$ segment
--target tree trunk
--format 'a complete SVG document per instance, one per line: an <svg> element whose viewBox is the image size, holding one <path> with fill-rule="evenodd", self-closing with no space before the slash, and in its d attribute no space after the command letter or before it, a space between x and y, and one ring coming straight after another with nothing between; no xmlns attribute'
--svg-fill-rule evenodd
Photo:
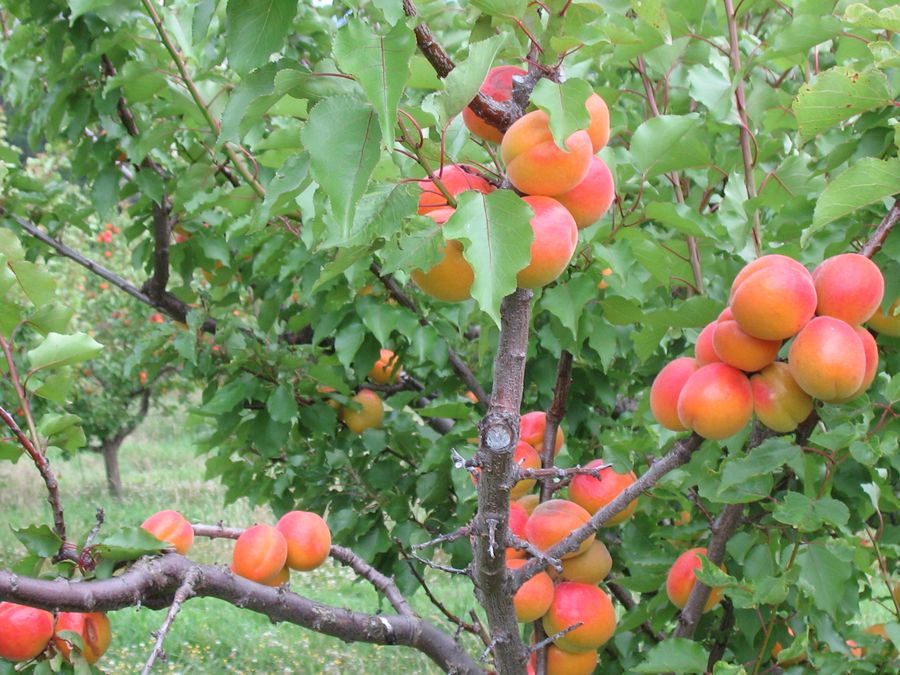
<svg viewBox="0 0 900 675"><path fill-rule="evenodd" d="M121 499L123 495L121 477L120 473L118 452L126 436L122 434L118 434L104 441L100 449L103 456L109 494L116 499Z"/></svg>

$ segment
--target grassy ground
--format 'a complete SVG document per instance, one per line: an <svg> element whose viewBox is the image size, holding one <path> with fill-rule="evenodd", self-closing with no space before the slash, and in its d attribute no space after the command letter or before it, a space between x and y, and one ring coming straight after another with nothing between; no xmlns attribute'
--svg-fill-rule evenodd
<svg viewBox="0 0 900 675"><path fill-rule="evenodd" d="M194 599L185 605L166 641L167 663L157 665L155 672L200 673L307 673L311 674L391 672L396 674L441 672L425 657L409 649L345 643L292 625L274 625L264 617L213 599ZM93 524L97 507L103 507L109 526L140 524L148 515L165 508L177 509L195 521L245 526L258 522L273 522L272 513L240 503L223 507L223 491L216 483L203 481L203 462L194 452L190 438L170 420L154 415L123 446L121 454L125 498L119 503L107 495L101 457L87 452L67 462L57 461L53 464L60 482L69 530L73 539L83 538ZM16 465L0 462L0 515L0 569L22 556L24 550L8 528L51 522L42 484L34 467L23 459ZM131 608L112 613L113 643L99 665L109 673L138 673L152 648L151 632L159 628L165 612ZM315 572L293 575L292 589L315 600L360 611L378 611L378 597L370 585L356 581L353 573L329 561ZM433 576L433 588L452 610L462 614L473 605L471 585ZM230 562L231 542L198 540L190 556L203 563ZM417 611L438 621L435 611L420 592L412 601Z"/></svg>

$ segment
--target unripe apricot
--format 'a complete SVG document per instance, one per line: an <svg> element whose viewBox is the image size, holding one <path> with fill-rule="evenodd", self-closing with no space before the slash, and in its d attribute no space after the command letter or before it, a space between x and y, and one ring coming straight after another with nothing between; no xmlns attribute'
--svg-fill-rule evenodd
<svg viewBox="0 0 900 675"><path fill-rule="evenodd" d="M479 90L483 94L499 102L509 100L512 96L513 83L512 78L518 75L526 75L526 71L515 66L499 66L491 69ZM504 132L482 120L468 105L462 113L464 123L470 132L483 139L496 143L501 143Z"/></svg>
<svg viewBox="0 0 900 675"><path fill-rule="evenodd" d="M0 602L0 658L15 662L28 661L42 653L53 636L54 632L53 615L47 611L9 602Z"/></svg>
<svg viewBox="0 0 900 675"><path fill-rule="evenodd" d="M845 399L856 393L862 385L866 374L866 355L862 340L852 327L843 321L832 317L820 316L809 322L792 342L788 355L788 363L792 374L799 386L811 396L829 402Z"/></svg>
<svg viewBox="0 0 900 675"><path fill-rule="evenodd" d="M582 229L592 224L598 220L607 212L615 197L614 179L611 172L606 164L601 158L594 156L591 160L589 171L583 180L570 190L555 197L572 215L578 228Z"/></svg>
<svg viewBox="0 0 900 675"><path fill-rule="evenodd" d="M519 428L519 440L527 443L536 449L540 452L543 450L544 438L546 427L546 413L542 411L533 411L521 416ZM564 442L564 435L561 426L558 426L555 438L554 451L554 455L559 453Z"/></svg>
<svg viewBox="0 0 900 675"><path fill-rule="evenodd" d="M285 538L287 545L287 567L301 571L310 571L320 566L328 556L331 548L331 535L329 527L323 518L315 513L304 511L292 511L283 515L275 527Z"/></svg>
<svg viewBox="0 0 900 675"><path fill-rule="evenodd" d="M561 499L552 499L539 504L530 515L525 528L527 540L544 552L565 538L573 531L579 528L590 520L590 514L582 507L570 501ZM594 540L596 535L592 534L576 550L563 555L562 559L570 558L585 552Z"/></svg>
<svg viewBox="0 0 900 675"><path fill-rule="evenodd" d="M707 548L699 547L684 552L676 559L667 576L666 587L667 594L671 602L681 610L685 607L696 581L695 569L700 569L702 564L698 554L707 555ZM703 610L704 613L710 611L722 598L722 588L713 588Z"/></svg>
<svg viewBox="0 0 900 675"><path fill-rule="evenodd" d="M598 655L596 651L587 651L579 653L566 652L552 643L546 647L547 653L547 662L546 675L591 675L594 671L598 661ZM527 668L527 675L535 675L536 670L537 653L532 653Z"/></svg>
<svg viewBox="0 0 900 675"><path fill-rule="evenodd" d="M534 209L534 215L530 221L534 237L531 247L531 259L529 265L517 273L517 283L520 288L537 289L555 280L567 267L574 253L578 237L578 229L570 213L557 201L551 197L537 196L527 196L522 199Z"/></svg>
<svg viewBox="0 0 900 675"><path fill-rule="evenodd" d="M879 307L867 322L869 326L880 334L896 337L900 337L900 297L891 304L886 313Z"/></svg>
<svg viewBox="0 0 900 675"><path fill-rule="evenodd" d="M56 624L54 644L65 659L70 661L71 648L70 643L59 635L64 631L71 631L76 633L81 637L83 648L82 654L86 661L92 664L96 663L109 647L111 640L111 624L105 613L85 613L63 612L58 615Z"/></svg>
<svg viewBox="0 0 900 675"><path fill-rule="evenodd" d="M739 274L732 287L731 310L736 321L745 332L757 338L768 340L782 340L793 336L814 316L817 300L812 277L804 267L795 261L786 258L773 261L766 265L757 265L751 273L746 275Z"/></svg>
<svg viewBox="0 0 900 675"><path fill-rule="evenodd" d="M502 137L501 154L506 167L509 180L515 187L526 194L550 196L566 193L582 181L588 172L593 154L591 139L587 131L579 130L568 137L564 143L566 151L557 146L550 131L548 115L539 109L523 116L512 125Z"/></svg>
<svg viewBox="0 0 900 675"><path fill-rule="evenodd" d="M511 501L510 506L508 527L510 532L520 539L525 540L525 526L529 517L529 514L525 507L518 501ZM523 558L527 555L524 550L511 547L507 547L506 552L506 556L507 560L519 558Z"/></svg>
<svg viewBox="0 0 900 675"><path fill-rule="evenodd" d="M672 361L660 370L651 387L650 396L650 405L652 414L659 424L667 429L675 431L684 431L686 427L679 418L678 411L678 402L682 389L690 377L697 371L700 366L696 359L688 357L681 357Z"/></svg>
<svg viewBox="0 0 900 675"><path fill-rule="evenodd" d="M583 624L553 641L561 649L575 653L595 650L607 642L615 632L616 622L615 610L608 596L598 586L573 582L563 582L557 586L555 595L550 608L543 618L543 625L547 635L554 635L577 623Z"/></svg>
<svg viewBox="0 0 900 675"><path fill-rule="evenodd" d="M259 524L246 529L235 542L233 557L232 571L239 576L264 584L268 584L280 575L286 563L288 552L287 542L281 532L274 527L263 524Z"/></svg>
<svg viewBox="0 0 900 675"><path fill-rule="evenodd" d="M514 461L521 469L534 469L541 468L542 463L538 451L530 445L520 440L517 444L514 453ZM528 493L535 485L537 479L524 479L516 482L510 492L510 499L516 499Z"/></svg>
<svg viewBox="0 0 900 675"><path fill-rule="evenodd" d="M744 373L724 363L714 363L703 366L690 376L681 391L678 401L678 415L682 424L705 438L719 440L730 437L739 431L750 421L753 411L752 391L749 380Z"/></svg>
<svg viewBox="0 0 900 675"><path fill-rule="evenodd" d="M754 411L761 422L772 430L784 433L791 432L810 415L813 409L813 400L795 381L787 364L776 362L771 364L755 375L751 377L751 385L753 396Z"/></svg>
<svg viewBox="0 0 900 675"><path fill-rule="evenodd" d="M586 101L585 105L590 115L590 124L587 131L591 139L593 152L596 153L608 144L610 133L610 124L608 107L604 99L594 92Z"/></svg>
<svg viewBox="0 0 900 675"><path fill-rule="evenodd" d="M727 315L720 317L716 324L713 334L713 348L720 361L739 369L748 372L758 371L774 361L782 344L782 340L765 340L751 336L745 332L733 318L730 311L726 309Z"/></svg>
<svg viewBox="0 0 900 675"><path fill-rule="evenodd" d="M585 552L579 555L562 561L562 571L558 576L563 580L595 585L601 582L609 573L612 567L612 559L606 546L600 540L595 540Z"/></svg>
<svg viewBox="0 0 900 675"><path fill-rule="evenodd" d="M435 183L435 177L453 198L467 190L475 190L486 194L493 191L494 187L482 177L468 171L460 165L446 165L432 175L432 179L424 179L417 182L422 190L419 197L418 206L418 215L424 215L436 209L449 207L446 196Z"/></svg>
<svg viewBox="0 0 900 675"><path fill-rule="evenodd" d="M384 410L382 401L376 392L368 389L362 389L350 399L360 405L362 409L356 410L346 406L341 409L341 417L348 428L355 433L360 434L368 428L380 428L383 420Z"/></svg>
<svg viewBox="0 0 900 675"><path fill-rule="evenodd" d="M392 350L385 349L381 349L379 359L377 360L368 374L369 379L380 384L391 384L395 383L403 371L399 364L399 360Z"/></svg>
<svg viewBox="0 0 900 675"><path fill-rule="evenodd" d="M541 571L524 583L516 592L513 598L513 603L517 620L523 623L535 621L543 616L549 608L553 600L554 594L554 585L552 580L545 571ZM506 564L509 569L517 569L529 562L523 559L507 559Z"/></svg>
<svg viewBox="0 0 900 675"><path fill-rule="evenodd" d="M585 509L592 515L614 500L621 492L636 481L635 473L619 474L609 467L601 470L598 478L588 475L576 475L572 480L569 487L569 495L571 500ZM622 523L632 515L637 505L637 498L630 502L626 508L605 522L603 527L610 527ZM595 459L584 466L588 468L594 468L604 464L603 459Z"/></svg>
<svg viewBox="0 0 900 675"><path fill-rule="evenodd" d="M852 325L863 323L869 319L880 306L884 293L884 278L878 267L866 257L856 253L846 253L826 259L816 267L812 274L818 299L816 314L840 319Z"/></svg>
<svg viewBox="0 0 900 675"><path fill-rule="evenodd" d="M458 240L449 240L442 250L443 259L427 271L416 269L412 271L411 275L414 282L426 293L440 300L451 302L460 302L469 298L472 285L474 281L474 273L470 265L463 257L463 246ZM446 208L432 210L427 214L439 224L445 223L453 213L455 209Z"/></svg>
<svg viewBox="0 0 900 675"><path fill-rule="evenodd" d="M695 356L698 366L700 366L721 361L715 351L713 343L713 337L718 321L713 321L705 326L698 337L695 346Z"/></svg>
<svg viewBox="0 0 900 675"><path fill-rule="evenodd" d="M192 547L194 536L194 531L189 521L179 512L172 510L163 510L146 519L141 527L161 541L169 544L174 547L179 554L186 555Z"/></svg>

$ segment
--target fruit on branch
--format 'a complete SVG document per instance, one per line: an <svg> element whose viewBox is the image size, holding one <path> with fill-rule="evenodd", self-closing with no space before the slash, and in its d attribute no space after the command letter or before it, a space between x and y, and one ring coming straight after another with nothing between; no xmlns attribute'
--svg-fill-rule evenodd
<svg viewBox="0 0 900 675"><path fill-rule="evenodd" d="M866 351L861 338L850 325L839 319L827 316L819 316L810 321L793 340L787 357L791 373L800 387L810 395L827 402L833 402L847 399L860 390L866 375Z"/></svg>
<svg viewBox="0 0 900 675"><path fill-rule="evenodd" d="M546 429L546 413L542 411L533 411L525 414L520 417L519 431L519 440L529 444L541 453L544 442L544 437ZM559 453L564 442L564 434L560 425L558 426L555 437L554 450L554 455Z"/></svg>
<svg viewBox="0 0 900 675"><path fill-rule="evenodd" d="M428 270L414 269L411 274L413 280L421 290L437 299L449 302L460 302L469 298L471 287L474 281L474 273L470 265L463 257L463 244L456 240L448 240L442 251L443 257L438 263ZM455 209L447 208L431 210L428 215L441 225L447 221L453 213Z"/></svg>
<svg viewBox="0 0 900 675"><path fill-rule="evenodd" d="M531 246L531 259L528 266L518 272L517 281L519 287L533 289L541 288L558 278L567 267L573 256L578 238L578 228L569 211L553 198L542 196L527 196L522 199L532 207L534 214L530 221L534 237Z"/></svg>
<svg viewBox="0 0 900 675"><path fill-rule="evenodd" d="M362 389L350 399L360 406L360 410L349 406L342 406L341 411L341 418L349 429L355 433L360 434L368 428L380 428L383 421L384 411L383 402L376 392L368 389Z"/></svg>
<svg viewBox="0 0 900 675"><path fill-rule="evenodd" d="M537 505L531 514L526 524L525 531L527 540L544 552L567 537L571 532L585 524L590 520L590 514L582 507L571 501L560 499L551 499ZM595 535L591 534L587 539L580 544L577 550L563 554L562 559L571 558L585 552L595 540Z"/></svg>
<svg viewBox="0 0 900 675"><path fill-rule="evenodd" d="M721 361L715 351L713 343L713 337L718 321L718 319L706 325L700 333L695 344L695 348L694 353L698 366L700 366Z"/></svg>
<svg viewBox="0 0 900 675"><path fill-rule="evenodd" d="M884 295L884 278L878 267L867 257L853 253L847 253L834 256L821 262L812 273L818 300L816 312L818 315L835 317L853 325L862 323L870 319L880 305Z"/></svg>
<svg viewBox="0 0 900 675"><path fill-rule="evenodd" d="M724 363L713 363L701 367L687 379L679 395L677 407L679 419L686 428L694 431L705 438L719 440L730 437L739 431L750 421L753 411L752 391L748 377L743 372Z"/></svg>
<svg viewBox="0 0 900 675"><path fill-rule="evenodd" d="M672 431L685 431L686 427L679 418L678 411L678 401L683 388L688 380L700 367L698 360L688 357L680 357L670 362L660 370L651 386L650 395L650 406L652 414L659 424Z"/></svg>
<svg viewBox="0 0 900 675"><path fill-rule="evenodd" d="M813 412L813 400L796 382L791 374L789 366L784 363L776 362L770 364L760 372L751 377L754 411L761 422L772 430L783 433L791 432Z"/></svg>
<svg viewBox="0 0 900 675"><path fill-rule="evenodd" d="M537 450L527 443L520 440L517 444L514 453L514 461L521 469L538 469L542 465L540 456ZM510 492L510 499L516 499L526 494L535 486L536 479L523 479L516 482Z"/></svg>
<svg viewBox="0 0 900 675"><path fill-rule="evenodd" d="M707 549L703 547L697 547L684 552L675 561L669 571L666 583L666 591L671 602L680 609L684 609L692 590L697 581L695 570L700 569L702 564L698 554L707 555ZM703 610L704 613L710 611L721 599L723 593L721 588L713 588ZM724 566L720 565L720 569L725 570Z"/></svg>
<svg viewBox="0 0 900 675"><path fill-rule="evenodd" d="M540 571L523 584L514 594L513 603L517 621L524 623L536 621L546 613L552 603L554 595L554 583L546 571ZM518 569L528 562L523 559L507 559L506 564L509 569Z"/></svg>
<svg viewBox="0 0 900 675"><path fill-rule="evenodd" d="M479 92L499 102L507 101L512 98L513 83L512 78L518 75L527 75L526 71L515 66L499 66L491 69L480 87ZM503 137L503 132L486 122L473 111L468 105L462 112L464 123L471 133L482 139L495 143L500 143Z"/></svg>
<svg viewBox="0 0 900 675"><path fill-rule="evenodd" d="M547 653L547 662L546 675L591 675L595 670L598 659L597 651L587 651L578 653L568 652L563 650L551 643L546 647ZM532 653L526 670L528 675L535 675L536 669L537 653Z"/></svg>
<svg viewBox="0 0 900 675"><path fill-rule="evenodd" d="M542 620L544 629L548 636L552 636L577 623L583 625L554 640L555 645L563 650L576 653L595 650L607 642L615 632L616 624L616 614L611 600L603 590L593 585L566 581L557 586L552 604Z"/></svg>
<svg viewBox="0 0 900 675"><path fill-rule="evenodd" d="M745 267L737 276L732 286L730 306L736 321L747 334L766 340L782 340L793 336L814 316L817 302L816 292L811 274L799 263L783 256L764 256Z"/></svg>
<svg viewBox="0 0 900 675"><path fill-rule="evenodd" d="M525 508L526 512L530 515L540 502L540 498L538 494L528 494L517 499L516 502Z"/></svg>
<svg viewBox="0 0 900 675"><path fill-rule="evenodd" d="M9 602L0 602L0 658L15 662L28 661L42 653L53 636L54 630L53 615L47 611Z"/></svg>
<svg viewBox="0 0 900 675"><path fill-rule="evenodd" d="M746 372L757 372L775 360L782 344L782 340L766 340L754 337L745 332L734 319L730 309L726 308L720 315L715 325L713 333L713 348L718 360Z"/></svg>
<svg viewBox="0 0 900 675"><path fill-rule="evenodd" d="M288 545L282 533L274 527L264 524L257 524L245 530L236 541L233 552L233 562L231 568L234 573L245 578L264 584L269 584L281 575L286 563L288 552Z"/></svg>
<svg viewBox="0 0 900 675"><path fill-rule="evenodd" d="M590 116L590 123L587 131L591 139L593 152L597 154L608 142L610 134L610 123L608 107L604 99L594 92L586 101L585 105Z"/></svg>
<svg viewBox="0 0 900 675"><path fill-rule="evenodd" d="M377 360L368 374L368 378L376 383L386 385L395 383L402 374L403 371L399 363L399 358L395 355L393 351L386 349L381 349L379 359Z"/></svg>
<svg viewBox="0 0 900 675"><path fill-rule="evenodd" d="M608 267L601 270L601 279L598 283L598 289L603 290L610 287L605 278L613 274L612 268Z"/></svg>
<svg viewBox="0 0 900 675"><path fill-rule="evenodd" d="M170 544L181 555L187 555L193 545L194 537L193 528L188 520L179 512L172 510L164 510L154 514L143 522L141 527L161 541Z"/></svg>
<svg viewBox="0 0 900 675"><path fill-rule="evenodd" d="M62 612L57 618L54 642L55 646L66 660L71 660L70 656L72 649L71 644L60 634L64 631L71 631L79 635L83 644L82 654L88 663L95 664L109 647L111 640L111 624L105 613L96 612L92 613Z"/></svg>
<svg viewBox="0 0 900 675"><path fill-rule="evenodd" d="M506 166L508 179L519 190L530 195L554 196L568 192L583 180L589 170L593 153L591 139L587 131L579 130L569 136L564 143L566 151L557 146L550 131L548 115L539 109L524 115L511 126L502 138L501 155Z"/></svg>
<svg viewBox="0 0 900 675"><path fill-rule="evenodd" d="M900 297L891 304L886 313L879 307L867 322L870 327L881 334L896 337L900 337Z"/></svg>
<svg viewBox="0 0 900 675"><path fill-rule="evenodd" d="M572 501L582 507L592 515L614 500L622 491L636 481L636 476L632 471L622 475L609 467L601 470L597 477L589 475L576 475L572 480L569 487L569 496ZM637 505L637 498L629 503L627 507L606 521L602 526L609 527L620 524L631 517ZM595 459L585 465L585 468L596 468L606 463L601 459Z"/></svg>
<svg viewBox="0 0 900 675"><path fill-rule="evenodd" d="M510 501L509 521L508 525L510 533L523 540L526 540L525 526L529 517L529 513L523 505L517 501ZM527 555L524 550L515 548L510 546L506 550L506 560L523 558Z"/></svg>
<svg viewBox="0 0 900 675"><path fill-rule="evenodd" d="M608 550L603 542L596 539L585 552L579 555L562 561L562 571L558 576L563 580L595 585L600 583L610 573L612 566L612 559Z"/></svg>
<svg viewBox="0 0 900 675"><path fill-rule="evenodd" d="M310 571L320 566L328 556L331 548L331 535L329 527L323 518L315 513L304 511L291 511L282 516L275 527L285 538L287 545L287 566L292 569L302 571Z"/></svg>
<svg viewBox="0 0 900 675"><path fill-rule="evenodd" d="M611 171L601 158L594 156L591 160L589 171L583 180L570 190L555 197L572 215L579 229L585 228L600 219L607 211L613 202L615 195L614 181Z"/></svg>
<svg viewBox="0 0 900 675"><path fill-rule="evenodd" d="M861 341L866 359L866 366L862 384L859 389L846 400L849 400L865 392L871 385L877 373L879 360L877 343L871 333L865 327L857 326L853 329Z"/></svg>
<svg viewBox="0 0 900 675"><path fill-rule="evenodd" d="M280 572L279 572L272 578L267 581L261 582L265 585L272 587L278 587L289 583L290 579L290 572L291 568L287 565L285 565Z"/></svg>
<svg viewBox="0 0 900 675"><path fill-rule="evenodd" d="M435 179L440 182L451 197L455 197L463 192L470 190L475 190L486 194L494 190L493 186L482 177L467 170L462 165L447 165L432 174L430 179L419 180L418 183L422 191L418 201L418 214L423 215L436 209L449 207L446 196L435 183Z"/></svg>

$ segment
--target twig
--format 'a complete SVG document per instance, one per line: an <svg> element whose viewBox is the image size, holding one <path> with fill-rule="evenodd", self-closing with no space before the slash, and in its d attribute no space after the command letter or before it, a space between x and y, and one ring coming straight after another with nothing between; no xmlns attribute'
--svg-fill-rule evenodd
<svg viewBox="0 0 900 675"><path fill-rule="evenodd" d="M193 566L186 574L182 583L177 590L175 594L167 615L160 628L156 633L156 642L140 675L149 675L157 658L167 659L163 650L164 641L172 625L184 602L194 596L194 586L199 578L199 568Z"/></svg>
<svg viewBox="0 0 900 675"><path fill-rule="evenodd" d="M243 528L235 528L225 527L221 522L215 525L199 524L192 524L195 536L199 536L209 538L224 538L236 540L240 537L244 530Z"/></svg>
<svg viewBox="0 0 900 675"><path fill-rule="evenodd" d="M414 612L392 579L381 573L362 559L351 550L337 545L332 545L329 556L350 568L361 577L370 582L375 589L386 597L398 614L413 616Z"/></svg>
<svg viewBox="0 0 900 675"><path fill-rule="evenodd" d="M874 232L860 251L860 254L868 258L872 258L882 247L891 231L900 219L900 199L896 199L890 211L885 216Z"/></svg>
<svg viewBox="0 0 900 675"><path fill-rule="evenodd" d="M40 439L25 389L19 376L16 364L11 349L9 342L0 334L0 343L7 365L10 381L15 391L30 431L31 435L31 440L34 448L38 453L43 454L41 446ZM14 339L10 336L10 340Z"/></svg>
<svg viewBox="0 0 900 675"><path fill-rule="evenodd" d="M565 416L567 400L572 381L571 375L572 371L573 355L567 350L563 350L558 361L557 374L553 399L545 417L545 428L541 458L543 470L551 469L554 463L556 438L560 423ZM539 501L544 502L552 497L552 485L550 481L542 480L540 490ZM557 479L563 479L570 474L562 475L556 474Z"/></svg>
<svg viewBox="0 0 900 675"><path fill-rule="evenodd" d="M471 525L466 525L452 532L443 534L437 537L425 542L414 544L410 547L412 551L416 551L435 546L442 543L455 541L463 537L468 536L471 532Z"/></svg>
<svg viewBox="0 0 900 675"><path fill-rule="evenodd" d="M562 630L531 646L529 652L533 653L547 646L551 643L562 637L570 632L575 630L583 625L583 622L577 622Z"/></svg>
<svg viewBox="0 0 900 675"><path fill-rule="evenodd" d="M579 475L587 475L596 478L600 478L600 474L606 469L610 468L612 464L604 464L594 467L585 467L579 466L567 468L557 467L552 467L537 469L519 469L519 473L520 479L536 479L550 484L553 480L559 480L573 477Z"/></svg>

